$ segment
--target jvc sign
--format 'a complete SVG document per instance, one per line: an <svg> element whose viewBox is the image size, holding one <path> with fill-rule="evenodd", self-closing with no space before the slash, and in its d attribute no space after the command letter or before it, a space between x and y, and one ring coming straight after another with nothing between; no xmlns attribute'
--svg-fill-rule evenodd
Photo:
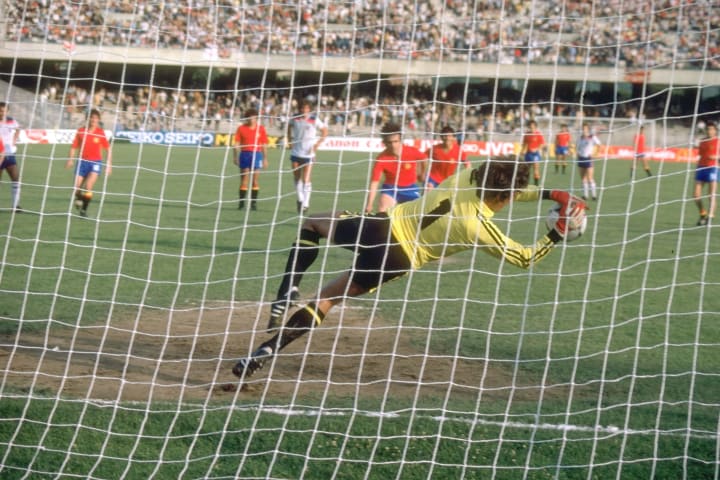
<svg viewBox="0 0 720 480"><path fill-rule="evenodd" d="M470 156L496 157L503 156L513 156L516 152L516 145L511 142L495 142L473 141L466 141L462 146L463 151Z"/></svg>

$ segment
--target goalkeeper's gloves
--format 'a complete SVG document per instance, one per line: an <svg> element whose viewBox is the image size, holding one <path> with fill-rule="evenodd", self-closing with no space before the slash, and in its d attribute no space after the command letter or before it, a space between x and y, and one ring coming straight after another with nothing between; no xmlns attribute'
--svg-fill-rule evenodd
<svg viewBox="0 0 720 480"><path fill-rule="evenodd" d="M561 215L562 217L563 210L566 209L571 202L573 203L582 205L584 210L588 208L586 204L582 199L567 192L562 190L550 190L548 194L548 198L555 201L561 205Z"/></svg>
<svg viewBox="0 0 720 480"><path fill-rule="evenodd" d="M569 229L576 229L581 227L585 216L585 211L587 207L583 201L579 203L571 202L565 207L561 209L559 217L555 225L554 229L560 237L565 238Z"/></svg>
<svg viewBox="0 0 720 480"><path fill-rule="evenodd" d="M550 238L555 242L564 240L567 235L569 229L573 229L580 228L586 214L585 212L588 208L587 204L580 198L562 190L555 190L547 191L546 189L544 197L556 201L560 206L559 217L555 225L554 230L550 234Z"/></svg>

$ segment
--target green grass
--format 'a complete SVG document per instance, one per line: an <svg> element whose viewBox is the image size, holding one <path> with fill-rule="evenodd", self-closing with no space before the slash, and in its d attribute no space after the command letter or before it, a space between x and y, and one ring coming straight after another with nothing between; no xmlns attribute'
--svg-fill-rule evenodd
<svg viewBox="0 0 720 480"><path fill-rule="evenodd" d="M514 383L490 387L479 400L465 396L402 398L242 398L199 405L96 404L16 385L0 384L0 478L74 476L80 478L215 478L256 477L357 478L489 478L643 478L711 478L717 475L717 430L720 375L716 352L720 343L719 256L717 228L694 228L697 212L690 198L691 170L682 164L655 164L656 176L630 184L626 161L596 163L596 176L603 189L600 201L592 204L589 233L571 245L561 247L529 273L497 262L486 255L467 252L382 287L382 304L377 314L388 323L402 322L418 348L436 354L477 358L512 375ZM287 248L298 227L288 161L271 152L272 171L263 173L260 213L240 212L236 209L237 174L222 149L188 149L116 144L115 169L91 206L91 220L69 215L72 175L63 168L65 147L29 146L22 163L24 215L0 211L0 338L5 346L13 344L18 329L44 331L54 322L82 326L102 323L110 315L127 315L138 307L183 308L190 304L271 299L285 262ZM362 208L368 168L368 154L322 154L314 170L314 211ZM544 214L549 205L517 204L513 208L512 236L528 244L542 228L531 218ZM347 251L329 250L326 270L340 271L350 262ZM289 415L261 407L292 405L300 410L338 412L343 415ZM546 173L548 187L579 187L577 176ZM303 289L311 292L319 277L316 269L308 273ZM497 223L507 227L509 212L502 212Z"/></svg>

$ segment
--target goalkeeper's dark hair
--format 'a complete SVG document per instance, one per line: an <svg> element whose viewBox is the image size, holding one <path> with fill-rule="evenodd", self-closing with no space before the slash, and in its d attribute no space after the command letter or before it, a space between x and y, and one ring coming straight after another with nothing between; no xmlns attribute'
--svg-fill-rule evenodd
<svg viewBox="0 0 720 480"><path fill-rule="evenodd" d="M471 180L477 187L476 192L479 198L502 201L509 199L516 193L524 189L528 186L530 174L529 164L519 162L513 158L506 157L499 159L492 159L488 160L472 171Z"/></svg>

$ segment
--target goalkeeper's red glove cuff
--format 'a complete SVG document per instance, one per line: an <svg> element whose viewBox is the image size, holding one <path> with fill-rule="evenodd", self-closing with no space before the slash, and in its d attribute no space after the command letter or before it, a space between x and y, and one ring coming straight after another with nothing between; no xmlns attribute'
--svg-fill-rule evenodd
<svg viewBox="0 0 720 480"><path fill-rule="evenodd" d="M557 202L564 206L570 201L571 197L570 193L565 191L559 190L550 190L548 193L548 198Z"/></svg>
<svg viewBox="0 0 720 480"><path fill-rule="evenodd" d="M575 204L580 206L585 210L590 210L585 201L581 199L581 198L571 194L569 192L561 190L542 190L542 198L545 199L553 200L561 205L563 209L567 207L571 202Z"/></svg>

